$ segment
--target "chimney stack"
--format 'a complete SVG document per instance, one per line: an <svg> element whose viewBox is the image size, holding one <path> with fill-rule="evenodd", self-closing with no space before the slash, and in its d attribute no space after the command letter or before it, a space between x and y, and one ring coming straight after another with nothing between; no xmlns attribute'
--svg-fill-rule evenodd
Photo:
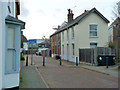
<svg viewBox="0 0 120 90"><path fill-rule="evenodd" d="M60 29L60 25L58 25L58 31Z"/></svg>
<svg viewBox="0 0 120 90"><path fill-rule="evenodd" d="M73 14L71 9L68 9L68 16L67 14L68 18L68 23L69 23L74 20L73 19L74 14Z"/></svg>

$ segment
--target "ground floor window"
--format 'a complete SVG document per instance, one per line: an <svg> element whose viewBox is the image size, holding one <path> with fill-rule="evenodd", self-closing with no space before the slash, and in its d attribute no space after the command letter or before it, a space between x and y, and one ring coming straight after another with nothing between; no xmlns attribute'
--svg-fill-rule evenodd
<svg viewBox="0 0 120 90"><path fill-rule="evenodd" d="M55 51L54 52L55 49L53 45L53 55Z"/></svg>
<svg viewBox="0 0 120 90"><path fill-rule="evenodd" d="M62 45L62 52L64 55L64 45Z"/></svg>
<svg viewBox="0 0 120 90"><path fill-rule="evenodd" d="M16 42L20 40L17 38L20 38L16 36L17 33L21 33L17 31L21 31L17 29L16 26L12 25L8 25L6 32L6 59L5 64L6 62L5 67L5 71L6 75L8 73L13 73L18 71L18 68L16 67L20 67L16 65L19 65L16 63L19 63L18 59L19 61L18 57L19 59L18 55L17 50L18 52L17 48L18 50L17 46L18 48L18 43L21 44L18 42Z"/></svg>
<svg viewBox="0 0 120 90"><path fill-rule="evenodd" d="M97 47L97 43L90 43L90 48L94 48Z"/></svg>
<svg viewBox="0 0 120 90"><path fill-rule="evenodd" d="M76 45L72 44L72 54L75 55L75 46Z"/></svg>

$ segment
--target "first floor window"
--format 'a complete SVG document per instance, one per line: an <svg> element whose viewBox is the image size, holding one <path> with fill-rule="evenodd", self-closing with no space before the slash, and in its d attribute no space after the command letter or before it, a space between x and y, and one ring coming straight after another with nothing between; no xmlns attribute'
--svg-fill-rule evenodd
<svg viewBox="0 0 120 90"><path fill-rule="evenodd" d="M69 28L67 31L67 42L69 39Z"/></svg>
<svg viewBox="0 0 120 90"><path fill-rule="evenodd" d="M62 41L64 41L64 30L62 33Z"/></svg>
<svg viewBox="0 0 120 90"><path fill-rule="evenodd" d="M74 27L72 27L72 39L74 39Z"/></svg>
<svg viewBox="0 0 120 90"><path fill-rule="evenodd" d="M97 37L97 25L92 24L91 26L90 24L90 37Z"/></svg>
<svg viewBox="0 0 120 90"><path fill-rule="evenodd" d="M72 44L72 54L75 55L75 46L76 45Z"/></svg>

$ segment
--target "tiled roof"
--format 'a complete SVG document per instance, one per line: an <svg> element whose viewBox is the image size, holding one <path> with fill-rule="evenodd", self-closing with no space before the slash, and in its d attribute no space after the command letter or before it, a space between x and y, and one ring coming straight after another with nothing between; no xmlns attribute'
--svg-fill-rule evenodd
<svg viewBox="0 0 120 90"><path fill-rule="evenodd" d="M79 23L80 22L86 17L92 13L96 13L98 15L107 23L109 23L109 19L108 21L96 8L92 8L94 9L88 10L77 17L71 22L65 26L60 28L61 29L57 31L50 36L51 37L56 34L65 30L68 28L69 28Z"/></svg>

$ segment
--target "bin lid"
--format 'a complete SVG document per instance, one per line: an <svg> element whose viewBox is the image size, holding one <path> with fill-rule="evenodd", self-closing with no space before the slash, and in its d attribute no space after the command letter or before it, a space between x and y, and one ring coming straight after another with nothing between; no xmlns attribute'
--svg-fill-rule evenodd
<svg viewBox="0 0 120 90"><path fill-rule="evenodd" d="M111 57L111 56L115 57L117 55L113 54L98 54L98 56L106 56Z"/></svg>

